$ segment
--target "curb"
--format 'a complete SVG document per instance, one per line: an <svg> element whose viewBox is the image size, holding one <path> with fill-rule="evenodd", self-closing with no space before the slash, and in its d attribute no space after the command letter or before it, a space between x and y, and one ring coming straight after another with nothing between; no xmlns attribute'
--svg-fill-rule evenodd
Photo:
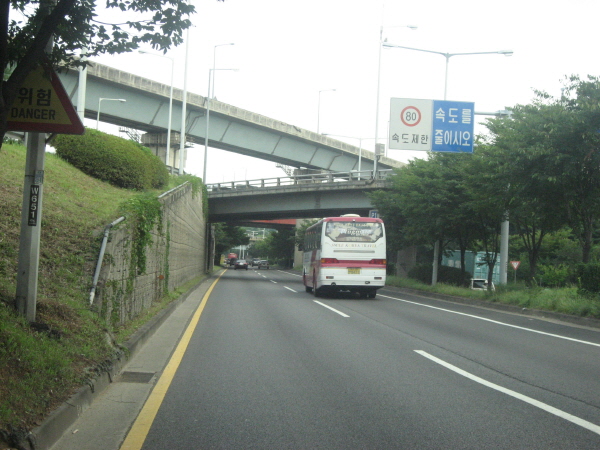
<svg viewBox="0 0 600 450"><path fill-rule="evenodd" d="M90 406L107 387L111 385L113 381L132 356L136 354L171 314L197 289L204 283L214 277L214 272L200 281L187 292L169 304L167 308L160 311L145 324L136 331L124 345L124 350L111 361L110 365L106 368L94 379L89 381L87 385L79 388L76 393L55 410L51 412L41 425L31 430L29 434L21 439L15 448L19 450L49 450Z"/></svg>

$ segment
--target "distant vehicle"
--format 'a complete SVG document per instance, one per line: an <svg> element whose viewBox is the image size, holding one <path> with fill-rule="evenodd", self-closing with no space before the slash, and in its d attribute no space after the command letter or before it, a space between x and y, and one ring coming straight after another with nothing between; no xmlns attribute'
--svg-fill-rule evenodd
<svg viewBox="0 0 600 450"><path fill-rule="evenodd" d="M375 298L377 290L385 285L386 277L386 242L384 224L381 219L362 217L355 215L325 218L308 228L305 234L303 262L303 281L307 292L312 292L316 296L329 292L344 291L357 292L361 297Z"/></svg>
<svg viewBox="0 0 600 450"><path fill-rule="evenodd" d="M260 259L258 258L253 258L251 262L251 264L254 268L254 266L258 266L260 261Z"/></svg>
<svg viewBox="0 0 600 450"><path fill-rule="evenodd" d="M238 256L236 253L229 253L228 256L227 260L229 265L232 266L236 263Z"/></svg>
<svg viewBox="0 0 600 450"><path fill-rule="evenodd" d="M470 289L477 290L488 290L488 281L487 279L473 278L470 281ZM491 290L495 292L495 286L493 282L492 283Z"/></svg>
<svg viewBox="0 0 600 450"><path fill-rule="evenodd" d="M239 269L243 269L248 270L248 263L247 261L242 259L237 259L239 260L236 260L234 267L235 270Z"/></svg>
<svg viewBox="0 0 600 450"><path fill-rule="evenodd" d="M257 265L258 267L258 269L264 268L269 269L269 262L266 260L260 260Z"/></svg>

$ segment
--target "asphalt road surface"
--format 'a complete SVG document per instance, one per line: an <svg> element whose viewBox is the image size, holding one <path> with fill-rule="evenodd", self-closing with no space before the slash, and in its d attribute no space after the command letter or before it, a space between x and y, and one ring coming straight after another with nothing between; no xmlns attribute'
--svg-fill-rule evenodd
<svg viewBox="0 0 600 450"><path fill-rule="evenodd" d="M444 302L383 288L372 301L345 295L317 298L305 292L297 272L251 269L225 272L210 294L179 363L139 444L144 450L237 449L600 449L600 332L503 312Z"/></svg>
<svg viewBox="0 0 600 450"><path fill-rule="evenodd" d="M282 270L226 270L219 280L199 286L159 327L145 346L130 359L124 370L63 435L51 450L353 449L600 449L600 331L487 309L435 300L424 295L409 295L391 287L380 290L374 301L345 296L316 298L304 291L299 274Z"/></svg>

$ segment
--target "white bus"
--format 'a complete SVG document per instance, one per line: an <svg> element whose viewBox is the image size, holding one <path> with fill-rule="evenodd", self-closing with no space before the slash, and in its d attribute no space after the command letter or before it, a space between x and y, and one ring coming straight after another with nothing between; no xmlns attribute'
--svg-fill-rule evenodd
<svg viewBox="0 0 600 450"><path fill-rule="evenodd" d="M339 217L325 218L308 228L305 235L303 261L303 281L307 292L312 292L316 296L329 292L344 291L357 292L361 297L374 298L377 290L385 285L386 275L386 241L384 224L381 219L362 217L355 215L347 215Z"/></svg>

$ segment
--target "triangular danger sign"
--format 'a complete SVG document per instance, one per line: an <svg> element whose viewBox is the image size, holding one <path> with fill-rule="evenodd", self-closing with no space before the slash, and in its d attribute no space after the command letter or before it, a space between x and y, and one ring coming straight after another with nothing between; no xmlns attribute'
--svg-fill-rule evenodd
<svg viewBox="0 0 600 450"><path fill-rule="evenodd" d="M84 127L56 73L49 65L42 64L28 75L18 92L15 100L8 113L8 130L32 132L70 134L84 134Z"/></svg>

